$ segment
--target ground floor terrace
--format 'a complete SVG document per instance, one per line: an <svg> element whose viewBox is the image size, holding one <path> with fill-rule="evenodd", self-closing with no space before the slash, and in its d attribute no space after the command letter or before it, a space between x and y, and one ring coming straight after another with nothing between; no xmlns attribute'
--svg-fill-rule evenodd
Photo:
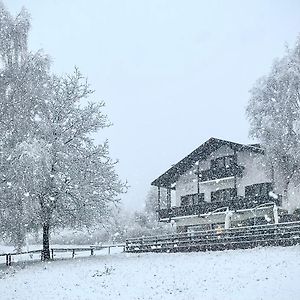
<svg viewBox="0 0 300 300"><path fill-rule="evenodd" d="M176 225L179 232L200 230L207 230L221 227L222 228L227 228L239 226L249 226L253 225L286 222L288 214L286 210L282 208L281 204L282 202L281 197L271 198L273 199L262 197L233 197L233 199L213 202L207 202L203 201L199 203L195 204L175 206L171 206L159 209L158 214L159 221L164 222L170 222L174 225Z"/></svg>

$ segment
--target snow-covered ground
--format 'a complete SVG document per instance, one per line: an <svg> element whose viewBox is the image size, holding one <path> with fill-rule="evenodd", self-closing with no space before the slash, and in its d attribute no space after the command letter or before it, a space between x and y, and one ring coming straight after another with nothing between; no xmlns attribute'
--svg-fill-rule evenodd
<svg viewBox="0 0 300 300"><path fill-rule="evenodd" d="M34 262L8 268L4 267L0 270L0 300L17 299L102 299L183 299L181 300L204 299L210 300L215 299L229 300L248 299L296 300L300 299L300 246L283 248L279 247L216 252L145 254L115 254L64 260L58 260L46 263Z"/></svg>

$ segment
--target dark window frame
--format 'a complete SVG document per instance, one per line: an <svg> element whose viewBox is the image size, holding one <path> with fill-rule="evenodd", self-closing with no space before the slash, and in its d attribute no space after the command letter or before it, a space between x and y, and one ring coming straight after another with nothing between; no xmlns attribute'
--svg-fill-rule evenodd
<svg viewBox="0 0 300 300"><path fill-rule="evenodd" d="M198 199L198 195L197 193L195 194L190 194L182 196L181 197L181 206L190 206L199 204L204 201L205 195L204 193L200 193Z"/></svg>
<svg viewBox="0 0 300 300"><path fill-rule="evenodd" d="M212 191L211 194L211 202L219 202L230 201L236 197L237 197L237 189L235 188L224 188L226 189L221 189L216 191Z"/></svg>
<svg viewBox="0 0 300 300"><path fill-rule="evenodd" d="M265 183L260 183L254 184L247 186L245 186L245 197L258 197L260 196L265 197L269 197L269 192L273 190L273 183L269 182L263 182Z"/></svg>
<svg viewBox="0 0 300 300"><path fill-rule="evenodd" d="M235 165L235 155L228 155L226 156L218 157L212 160L211 161L211 169L216 169L229 168Z"/></svg>

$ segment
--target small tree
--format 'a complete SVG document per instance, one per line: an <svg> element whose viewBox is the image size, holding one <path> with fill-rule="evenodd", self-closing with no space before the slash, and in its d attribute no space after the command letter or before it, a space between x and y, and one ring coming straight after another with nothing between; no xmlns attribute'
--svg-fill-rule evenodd
<svg viewBox="0 0 300 300"><path fill-rule="evenodd" d="M158 223L158 217L157 213L158 205L158 195L156 187L152 187L147 194L145 201L145 207L143 211L139 212L135 212L133 215L133 220L135 224L133 227L136 227L141 233L146 235L161 234L171 231L169 224ZM166 191L162 189L161 194L160 204L162 207L166 207L167 200Z"/></svg>
<svg viewBox="0 0 300 300"><path fill-rule="evenodd" d="M82 75L76 70L74 74L63 79L54 78L49 86L50 95L48 101L42 103L40 113L35 117L38 123L37 132L39 143L44 148L39 152L43 153L39 162L40 171L36 178L39 186L36 194L40 208L40 217L43 227L43 240L45 253L49 253L49 245L48 238L50 226L62 226L66 225L77 226L90 226L100 221L109 213L109 204L117 201L117 197L123 190L124 185L119 181L114 169L115 163L109 158L107 141L100 145L95 145L90 135L102 128L109 126L106 116L100 113L104 103L85 103L85 99L92 93Z"/></svg>
<svg viewBox="0 0 300 300"><path fill-rule="evenodd" d="M271 164L272 164L281 172L284 189L283 199L288 205L287 198L288 188L292 179L296 180L299 174L300 160L300 39L299 37L294 48L287 51L286 55L282 58L275 61L269 74L259 79L251 91L251 97L247 109L247 114L250 121L250 135L258 139L266 150L266 156Z"/></svg>
<svg viewBox="0 0 300 300"><path fill-rule="evenodd" d="M145 200L145 207L144 211L148 217L148 219L152 219L153 220L157 219L158 199L158 193L157 188L152 186L148 192L148 193ZM160 194L160 205L163 209L164 208L167 206L167 196L166 189L161 189Z"/></svg>

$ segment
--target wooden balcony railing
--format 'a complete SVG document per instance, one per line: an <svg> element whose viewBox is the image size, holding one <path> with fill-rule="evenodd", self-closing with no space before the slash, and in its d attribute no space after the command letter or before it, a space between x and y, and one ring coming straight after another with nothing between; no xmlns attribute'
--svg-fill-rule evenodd
<svg viewBox="0 0 300 300"><path fill-rule="evenodd" d="M195 174L199 175L199 180L202 182L206 181L219 179L234 176L241 176L244 168L243 166L234 165L230 165L232 166L219 168L214 168L202 171L201 172Z"/></svg>
<svg viewBox="0 0 300 300"><path fill-rule="evenodd" d="M228 200L213 202L208 203L204 201L198 204L194 205L173 207L169 208L161 209L158 212L159 216L159 220L172 218L177 217L206 214L215 210L223 207L227 207L231 210L251 209L263 204L271 202L274 202L276 205L281 206L282 202L281 196L277 198L279 199L275 199L268 196L264 196L242 197L238 196L228 201Z"/></svg>

